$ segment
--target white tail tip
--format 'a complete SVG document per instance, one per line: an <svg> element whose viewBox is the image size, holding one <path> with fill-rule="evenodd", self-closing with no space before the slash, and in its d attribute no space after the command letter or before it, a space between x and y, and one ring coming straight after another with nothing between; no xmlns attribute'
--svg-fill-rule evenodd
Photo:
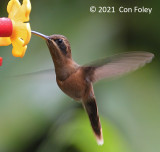
<svg viewBox="0 0 160 152"><path fill-rule="evenodd" d="M103 138L99 139L97 137L97 141L98 145L102 146L104 143L104 142Z"/></svg>

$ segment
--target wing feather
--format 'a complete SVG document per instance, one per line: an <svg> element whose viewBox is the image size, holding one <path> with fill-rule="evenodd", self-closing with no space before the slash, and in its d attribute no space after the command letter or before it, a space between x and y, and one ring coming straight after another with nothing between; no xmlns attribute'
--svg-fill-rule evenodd
<svg viewBox="0 0 160 152"><path fill-rule="evenodd" d="M92 82L96 82L102 79L107 78L111 78L123 75L132 71L134 71L141 67L142 67L147 63L151 62L154 56L154 54L147 52L127 52L125 53L124 53L113 56L103 59L99 61L94 62L87 66L84 66L86 70L86 75L87 73L89 77Z"/></svg>

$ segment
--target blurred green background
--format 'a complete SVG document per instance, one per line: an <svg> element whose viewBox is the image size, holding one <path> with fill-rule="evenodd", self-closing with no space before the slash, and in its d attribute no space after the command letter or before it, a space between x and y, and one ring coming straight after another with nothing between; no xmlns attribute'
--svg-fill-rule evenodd
<svg viewBox="0 0 160 152"><path fill-rule="evenodd" d="M156 152L160 151L160 99L160 61L160 41L160 22L159 18L160 12L159 8L160 2L155 0L151 1L144 0L140 1L104 0L85 0L81 1L75 0L32 0L32 10L30 18L31 28L47 35L58 34L65 35L71 43L73 59L80 64L84 64L102 57L128 51L148 51L154 53L155 57L152 63L133 73L112 81L103 80L94 85L95 92L104 135L104 146L98 146L93 134L87 117L81 105L65 95L57 86L54 73L45 73L22 76L21 74L54 68L48 49L44 41L37 37L33 36L28 46L26 54L22 59L13 57L11 52L12 46L0 47L0 56L4 59L2 68L0 66L0 152L97 152ZM138 6L153 7L152 14L122 14L117 11L120 6L131 7ZM107 14L89 13L90 6L115 6L116 10L116 14ZM6 7L9 0L0 0L0 17L7 16ZM18 77L14 75L21 75Z"/></svg>

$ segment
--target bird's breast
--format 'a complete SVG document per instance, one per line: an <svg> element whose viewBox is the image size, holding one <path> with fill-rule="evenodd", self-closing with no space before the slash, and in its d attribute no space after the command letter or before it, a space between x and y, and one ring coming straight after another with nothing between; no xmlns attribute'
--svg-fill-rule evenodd
<svg viewBox="0 0 160 152"><path fill-rule="evenodd" d="M85 93L86 87L86 82L84 78L83 77L83 73L80 71L78 71L69 76L66 80L62 81L61 81L57 79L57 83L61 90L65 93L72 98L76 100L81 100Z"/></svg>

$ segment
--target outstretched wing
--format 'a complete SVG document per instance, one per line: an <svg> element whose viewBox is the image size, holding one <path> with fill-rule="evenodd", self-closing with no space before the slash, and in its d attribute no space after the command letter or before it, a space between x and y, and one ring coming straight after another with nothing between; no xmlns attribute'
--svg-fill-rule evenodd
<svg viewBox="0 0 160 152"><path fill-rule="evenodd" d="M47 70L33 71L35 72L25 73L21 74L12 76L13 77L18 77L16 78L21 77L21 78L24 77L35 77L33 76L39 77L43 76L50 77L51 76L52 78L55 74L54 69L45 69Z"/></svg>
<svg viewBox="0 0 160 152"><path fill-rule="evenodd" d="M7 78L10 78L8 77L13 78L23 78L21 79L26 78L35 78L33 77L38 78L43 78L43 77L47 79L53 78L55 75L54 69L46 69L44 70L36 71L28 73L18 74L19 75L15 74L17 75L8 76Z"/></svg>
<svg viewBox="0 0 160 152"><path fill-rule="evenodd" d="M135 70L143 66L147 63L151 62L154 56L154 54L147 52L127 52L125 53L124 53L109 57L90 64L91 65L84 66L85 72L86 72L86 76L93 82L95 82L105 78L111 78L115 77L120 76L127 73Z"/></svg>

